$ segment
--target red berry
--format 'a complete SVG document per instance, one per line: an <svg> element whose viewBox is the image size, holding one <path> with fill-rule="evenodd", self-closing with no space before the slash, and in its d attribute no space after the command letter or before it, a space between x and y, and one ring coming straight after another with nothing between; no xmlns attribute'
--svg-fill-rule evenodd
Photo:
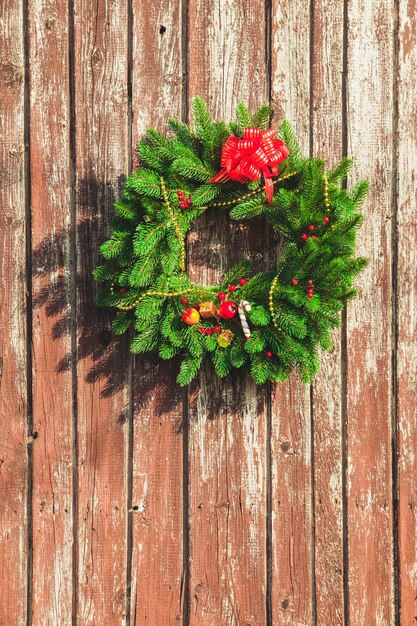
<svg viewBox="0 0 417 626"><path fill-rule="evenodd" d="M180 204L180 208L183 209L187 208L187 204L185 202L181 202Z"/></svg>
<svg viewBox="0 0 417 626"><path fill-rule="evenodd" d="M191 204L191 200L188 196L185 200L185 202L187 205L188 206L192 205Z"/></svg>
<svg viewBox="0 0 417 626"><path fill-rule="evenodd" d="M247 281L245 278L241 278L240 280L239 278L239 283L240 285L244 285Z"/></svg>
<svg viewBox="0 0 417 626"><path fill-rule="evenodd" d="M265 268L265 273L270 273L271 270L268 268L266 270Z"/></svg>
<svg viewBox="0 0 417 626"><path fill-rule="evenodd" d="M330 218L326 216L326 217L323 218L323 222L326 223L328 223L330 220Z"/></svg>
<svg viewBox="0 0 417 626"><path fill-rule="evenodd" d="M311 231L314 231L315 230L315 226L313 225L309 225L308 229Z"/></svg>
<svg viewBox="0 0 417 626"><path fill-rule="evenodd" d="M211 335L213 333L213 329L209 328L206 329L206 334L209 335Z"/></svg>
<svg viewBox="0 0 417 626"><path fill-rule="evenodd" d="M126 288L125 287L121 287L120 289L120 293L124 294L126 292Z"/></svg>
<svg viewBox="0 0 417 626"><path fill-rule="evenodd" d="M294 278L292 278L292 281L291 281L294 286L298 285L298 281Z"/></svg>
<svg viewBox="0 0 417 626"><path fill-rule="evenodd" d="M183 192L181 190L177 190L177 192L176 192L178 197L179 197L183 196Z"/></svg>
<svg viewBox="0 0 417 626"><path fill-rule="evenodd" d="M309 285L313 285L313 281L311 280L309 280L308 283Z"/></svg>
<svg viewBox="0 0 417 626"><path fill-rule="evenodd" d="M271 358L272 356L272 352L270 351L266 351L265 355L266 355L267 358Z"/></svg>
<svg viewBox="0 0 417 626"><path fill-rule="evenodd" d="M313 292L310 292L309 290L308 295L307 293L308 298L312 298L313 296Z"/></svg>
<svg viewBox="0 0 417 626"><path fill-rule="evenodd" d="M302 240L306 241L308 238L308 237L307 233L303 233L301 237Z"/></svg>
<svg viewBox="0 0 417 626"><path fill-rule="evenodd" d="M234 292L236 288L236 285L232 284L230 284L228 288L229 292Z"/></svg>
<svg viewBox="0 0 417 626"><path fill-rule="evenodd" d="M199 332L202 334L206 333L205 332L205 328L201 327L199 327Z"/></svg>
<svg viewBox="0 0 417 626"><path fill-rule="evenodd" d="M221 329L219 328L221 327L216 325L213 329L214 332L216 333L220 332Z"/></svg>
<svg viewBox="0 0 417 626"><path fill-rule="evenodd" d="M183 299L181 300L183 304L188 304L188 302L189 302L187 298L183 297L185 298L181 298Z"/></svg>
<svg viewBox="0 0 417 626"><path fill-rule="evenodd" d="M220 301L224 301L226 297L226 294L223 292L219 292L217 297Z"/></svg>
<svg viewBox="0 0 417 626"><path fill-rule="evenodd" d="M194 305L194 309L195 307L198 311L200 309L200 305L201 304L197 303Z"/></svg>

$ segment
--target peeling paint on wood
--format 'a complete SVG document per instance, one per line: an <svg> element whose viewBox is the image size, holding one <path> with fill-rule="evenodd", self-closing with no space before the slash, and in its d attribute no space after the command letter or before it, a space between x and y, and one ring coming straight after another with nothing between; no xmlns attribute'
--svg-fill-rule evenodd
<svg viewBox="0 0 417 626"><path fill-rule="evenodd" d="M344 563L343 536L344 532L343 481L343 420L341 390L343 386L341 361L342 355L340 330L333 333L333 351L322 356L321 363L321 374L317 376L312 389L313 439L314 554L315 598L315 610L317 624L345 625L343 578ZM343 155L343 130L344 94L342 81L344 26L344 0L325 1L314 1L313 14L312 100L312 153L325 159L327 168L333 167Z"/></svg>
<svg viewBox="0 0 417 626"><path fill-rule="evenodd" d="M69 88L67 32L68 16L65 2L36 0L30 3L29 16L31 27L30 70L30 143L32 226L32 263L33 305L32 331L33 353L33 429L38 435L33 441L33 482L32 499L33 537L33 569L36 574L33 579L32 603L33 625L70 623L72 611L72 542L73 538L72 445L72 397L70 272L71 202L71 188L69 126Z"/></svg>
<svg viewBox="0 0 417 626"><path fill-rule="evenodd" d="M347 96L348 152L354 159L352 178L366 177L370 180L371 192L365 206L365 221L358 238L358 254L370 257L369 265L361 275L358 298L347 306L347 445L348 568L349 614L351 622L359 624L375 623L379 625L394 624L393 504L392 496L391 419L392 402L391 271L392 260L391 239L392 218L393 122L393 13L391 1L348 1L348 70Z"/></svg>
<svg viewBox="0 0 417 626"><path fill-rule="evenodd" d="M417 195L416 161L417 149L417 110L414 84L417 68L417 44L416 39L417 17L417 6L413 0L399 2L399 42L398 97L398 199L397 238L398 252L397 297L398 307L397 328L398 356L397 360L398 480L398 520L400 604L402 624L411 624L417 620L417 470L417 412L416 405L417 371L416 343L417 331L417 245L417 219L416 215Z"/></svg>
<svg viewBox="0 0 417 626"><path fill-rule="evenodd" d="M132 513L132 582L130 618L132 625L150 624L164 624L177 626L182 621L185 593L185 580L183 546L184 521L183 516L183 439L185 429L184 420L183 394L175 382L176 372L172 364L161 362L156 366L147 358L137 357L135 361L133 380L134 415L133 430L133 485L132 504L137 507ZM183 92L183 54L181 38L182 20L180 4L161 1L146 4L137 1L133 2L133 83L132 88L133 148L150 127L166 132L168 117L181 117Z"/></svg>
<svg viewBox="0 0 417 626"><path fill-rule="evenodd" d="M28 478L27 433L27 400L26 327L25 304L26 299L25 206L24 115L23 111L24 95L24 52L23 19L20 2L12 0L0 5L0 254L1 279L0 284L0 357L1 361L0 392L0 577L0 624L25 624L27 603L27 500Z"/></svg>
<svg viewBox="0 0 417 626"><path fill-rule="evenodd" d="M108 338L110 322L109 316L93 304L96 291L90 274L97 261L97 247L108 232L109 218L113 213L112 206L129 167L129 155L127 47L127 4L120 0L74 0L75 150L76 154L77 264L77 476L77 523L76 604L77 624L92 626L103 624L119 625L125 620L126 598L127 435L128 405L126 360L127 340L112 341Z"/></svg>

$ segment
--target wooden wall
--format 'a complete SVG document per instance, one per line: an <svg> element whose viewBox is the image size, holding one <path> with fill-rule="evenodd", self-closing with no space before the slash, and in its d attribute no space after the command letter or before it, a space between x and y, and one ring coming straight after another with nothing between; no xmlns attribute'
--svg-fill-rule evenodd
<svg viewBox="0 0 417 626"><path fill-rule="evenodd" d="M417 89L417 8L414 0L3 0L0 4L0 626L334 626L410 626L417 622L417 340ZM330 167L346 152L355 158L352 180L368 176L372 186L359 239L359 252L371 260L358 282L360 296L348 306L332 352L322 357L322 372L310 388L293 376L288 383L259 389L239 374L217 381L207 369L185 393L175 385L175 365L129 356L127 341L111 338L109 314L94 307L95 287L90 277L99 244L107 233L112 204L134 162L134 146L149 125L163 130L170 115L189 119L190 99L198 93L207 99L214 115L229 118L239 100L254 107L270 99L279 119L285 115L295 124L304 152L323 156ZM190 273L200 280L212 282L238 257L264 249L269 233L201 218L189 243ZM274 250L265 251L265 264L274 262Z"/></svg>

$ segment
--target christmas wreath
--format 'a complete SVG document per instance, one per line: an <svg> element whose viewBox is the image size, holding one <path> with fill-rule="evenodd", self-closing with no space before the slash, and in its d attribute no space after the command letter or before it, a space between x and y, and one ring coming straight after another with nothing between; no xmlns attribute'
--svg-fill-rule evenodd
<svg viewBox="0 0 417 626"><path fill-rule="evenodd" d="M291 125L285 119L277 132L270 128L271 108L265 104L252 115L244 105L238 104L236 122L213 121L204 100L197 98L193 101L194 127L175 119L169 120L171 137L150 129L137 148L141 166L128 177L121 197L115 204L115 217L110 238L99 248L106 261L95 269L95 279L105 284L98 296L98 304L118 310L112 327L118 335L134 327L131 349L134 353L157 352L162 359L182 358L177 381L184 386L194 378L205 358L209 357L218 376L226 376L232 368L248 367L256 383L285 380L293 367L297 366L305 383L310 381L319 368L318 348L331 349L331 329L340 324L340 312L347 300L355 295L353 280L367 260L355 257L356 230L363 220L359 208L367 194L368 184L363 179L350 192L342 186L352 162L345 157L334 169L326 171L323 159L302 157ZM186 237L192 223L205 211L215 212L227 209L232 220L247 220L263 215L286 244L275 268L254 272L250 260L243 260L232 267L219 285L195 285L188 276L186 266Z"/></svg>

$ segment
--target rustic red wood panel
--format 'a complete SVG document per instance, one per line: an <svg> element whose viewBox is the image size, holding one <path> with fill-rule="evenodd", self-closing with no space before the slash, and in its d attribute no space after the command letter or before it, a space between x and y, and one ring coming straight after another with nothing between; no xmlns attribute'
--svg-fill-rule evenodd
<svg viewBox="0 0 417 626"><path fill-rule="evenodd" d="M72 606L72 499L72 462L73 458L72 435L71 309L70 243L71 203L69 80L68 61L68 22L67 3L60 0L49 2L35 0L29 3L29 18L31 26L29 65L30 71L30 156L31 170L33 309L33 428L37 436L33 443L33 497L32 501L33 545L32 624L39 625L71 622Z"/></svg>
<svg viewBox="0 0 417 626"><path fill-rule="evenodd" d="M9 0L0 4L0 233L0 253L2 278L0 285L0 509L0 624L26 624L27 588L27 500L28 478L27 432L27 390L26 319L25 311L26 291L25 200L24 88L25 83L24 32L23 18L20 1Z"/></svg>
<svg viewBox="0 0 417 626"><path fill-rule="evenodd" d="M76 0L74 4L74 66L75 88L77 244L77 330L78 334L77 403L78 504L77 549L77 620L84 626L120 624L125 615L126 599L127 435L128 402L126 387L126 342L111 341L108 315L94 306L95 289L90 274L97 260L97 247L108 231L109 216L113 214L112 204L129 166L130 144L128 123L127 22L127 4L121 0L109 3L104 1Z"/></svg>
<svg viewBox="0 0 417 626"><path fill-rule="evenodd" d="M349 0L348 7L347 53L348 57L347 91L348 153L354 158L353 181L366 176L371 182L371 193L365 207L365 223L359 234L358 253L368 256L370 261L359 282L359 297L347 307L347 453L349 619L351 624L394 624L393 532L391 432L391 351L392 347L391 324L391 266L393 138L393 51L394 18L392 1Z"/></svg>
<svg viewBox="0 0 417 626"><path fill-rule="evenodd" d="M331 353L326 353L321 360L321 373L316 377L313 387L313 446L314 540L315 609L317 624L344 624L343 567L343 454L341 339L340 330L333 333L334 348ZM343 121L343 76L344 6L343 0L316 0L313 4L312 84L311 128L312 132L312 152L325 160L327 168L333 167L342 156L344 127Z"/></svg>
<svg viewBox="0 0 417 626"><path fill-rule="evenodd" d="M398 114L398 202L397 239L398 250L397 269L398 329L398 367L397 371L398 413L398 478L399 518L398 523L401 620L404 625L415 623L417 614L417 463L416 459L417 441L417 415L416 404L417 370L416 345L417 327L416 284L417 268L416 246L417 236L416 205L417 195L416 166L417 144L417 114L415 94L415 78L417 70L417 7L414 1L403 2L399 2Z"/></svg>
<svg viewBox="0 0 417 626"><path fill-rule="evenodd" d="M313 624L313 576L311 452L312 446L310 395L309 387L302 384L298 376L293 374L287 383L274 386L272 398L271 450L272 497L272 585L271 589L272 607L272 622L278 624ZM304 154L309 154L310 146L310 3L286 4L272 2L272 98L277 120L287 117L294 125Z"/></svg>
<svg viewBox="0 0 417 626"><path fill-rule="evenodd" d="M266 406L265 395L239 374L224 381L217 379L205 368L189 394L189 501L190 567L189 588L190 610L189 623L195 626L209 625L266 624ZM232 118L237 102L242 101L253 107L262 104L267 96L264 2L205 2L194 0L189 3L189 96L201 95L207 99L213 115L227 119ZM230 225L226 216L210 214L200 219L193 230L190 247L190 267L193 278L199 281L213 283L237 260L259 249L259 232L252 226Z"/></svg>
<svg viewBox="0 0 417 626"><path fill-rule="evenodd" d="M195 626L291 624L355 625L411 623L415 620L417 575L415 458L417 418L415 400L416 185L417 123L413 89L417 67L416 7L414 0L316 0L288 3L237 0L167 2L74 0L74 15L63 0L30 0L24 5L8 0L0 5L0 257L3 261L0 288L0 575L0 624L142 625L189 624ZM93 306L95 287L91 278L97 247L107 233L112 204L131 165L131 148L149 126L165 129L168 116L188 116L191 96L206 96L214 116L230 118L239 99L255 107L271 95L277 122L285 115L294 123L305 153L321 154L331 167L345 148L356 160L351 182L365 175L373 187L365 208L365 225L359 236L360 253L370 257L369 267L359 279L359 298L348 306L344 346L335 332L335 351L322 357L322 370L310 391L293 375L288 384L260 390L237 374L221 382L206 369L185 394L174 384L175 365L128 358L127 341L111 340L109 315ZM198 221L188 246L192 277L212 283L238 258L261 251L264 226L230 225L225 217L211 214ZM26 228L32 236L33 306L26 329ZM31 398L27 399L27 367L33 362ZM28 59L25 138L25 43ZM27 551L33 535L33 566ZM24 221L31 198L31 221Z"/></svg>
<svg viewBox="0 0 417 626"><path fill-rule="evenodd" d="M131 625L153 624L176 625L182 620L184 594L183 543L183 394L175 383L175 366L162 362L156 363L148 358L136 358L133 381L134 418L133 427L132 554ZM133 81L132 86L133 148L149 127L166 132L168 117L181 117L183 87L182 24L180 3L159 1L151 3L135 0L133 6Z"/></svg>

